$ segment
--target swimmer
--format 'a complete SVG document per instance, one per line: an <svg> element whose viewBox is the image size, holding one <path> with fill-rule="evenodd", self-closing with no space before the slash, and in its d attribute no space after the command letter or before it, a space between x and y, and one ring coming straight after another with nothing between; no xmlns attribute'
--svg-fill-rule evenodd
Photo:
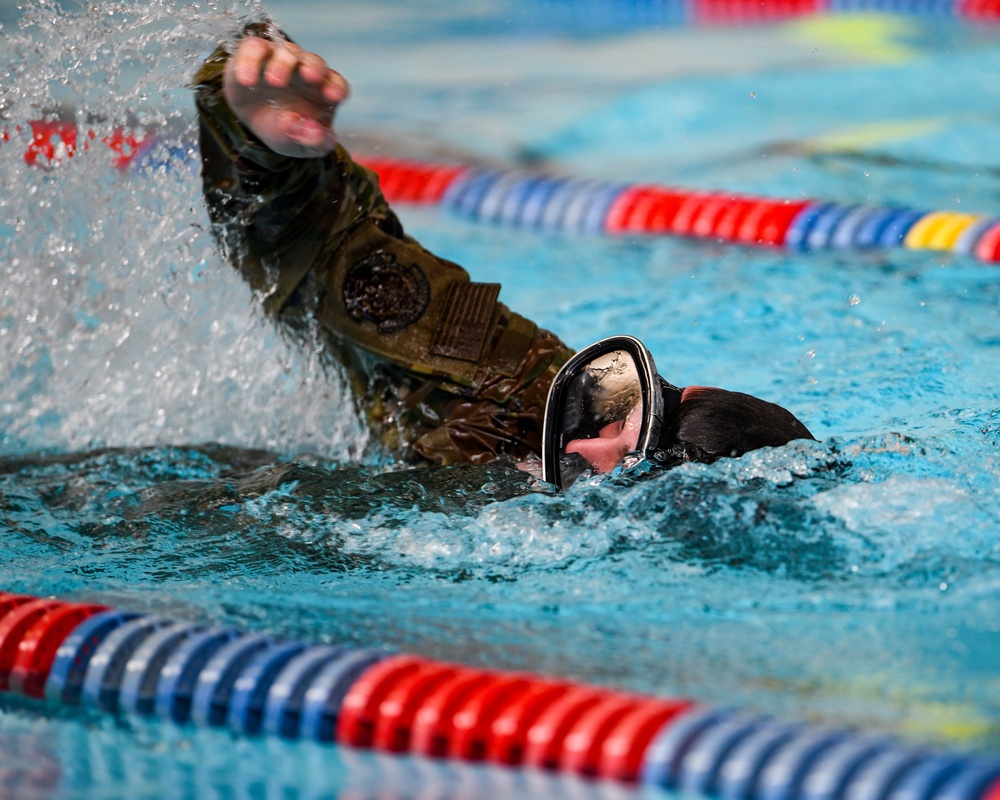
<svg viewBox="0 0 1000 800"><path fill-rule="evenodd" d="M405 232L379 190L376 175L354 162L333 133L335 109L349 96L348 83L317 54L306 52L268 24L248 25L231 50L221 46L206 61L195 78L206 201L223 251L260 295L266 312L293 334L318 327L327 349L344 365L371 429L386 446L405 458L438 464L481 463L502 457L541 467L542 478L564 489L585 473L603 473L646 461L669 467L689 461L708 462L812 436L803 424L784 408L745 394L704 387L676 388L659 375L650 352L634 337L615 335L575 353L554 335L498 302L499 284L473 282L464 269L425 250Z"/></svg>

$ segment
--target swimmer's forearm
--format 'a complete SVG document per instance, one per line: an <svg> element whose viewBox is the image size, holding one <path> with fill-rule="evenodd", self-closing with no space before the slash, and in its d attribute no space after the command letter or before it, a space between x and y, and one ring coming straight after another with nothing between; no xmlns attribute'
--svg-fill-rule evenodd
<svg viewBox="0 0 1000 800"><path fill-rule="evenodd" d="M277 153L258 138L240 119L230 105L223 84L232 55L221 46L203 64L193 81L200 124L204 190L213 221L222 224L226 240L235 237L228 251L254 287L266 295L265 306L269 312L278 312L319 258L336 250L344 236L364 219L382 220L392 217L372 173L355 163L340 145L322 157L302 158Z"/></svg>

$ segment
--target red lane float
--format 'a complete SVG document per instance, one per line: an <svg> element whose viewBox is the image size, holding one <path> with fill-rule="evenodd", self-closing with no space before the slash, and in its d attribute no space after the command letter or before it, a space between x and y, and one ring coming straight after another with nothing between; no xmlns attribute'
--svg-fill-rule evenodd
<svg viewBox="0 0 1000 800"><path fill-rule="evenodd" d="M30 122L31 140L24 154L24 162L32 166L43 166L59 163L77 154L77 125L70 121L43 121L39 120ZM82 148L86 150L89 142L95 138L94 133L84 134Z"/></svg>
<svg viewBox="0 0 1000 800"><path fill-rule="evenodd" d="M1000 261L1000 222L985 231L979 239L975 246L974 253L980 260L991 262L995 262Z"/></svg>
<svg viewBox="0 0 1000 800"><path fill-rule="evenodd" d="M600 751L596 761L597 774L601 777L630 782L637 780L646 751L653 740L672 720L694 708L694 703L686 700L665 701L653 700L629 711L613 726L600 746Z"/></svg>
<svg viewBox="0 0 1000 800"><path fill-rule="evenodd" d="M564 754L567 739L576 723L587 713L609 699L612 695L604 690L575 686L545 708L525 732L523 750L523 763L534 768L555 770L565 763Z"/></svg>
<svg viewBox="0 0 1000 800"><path fill-rule="evenodd" d="M971 20L990 21L994 21L1000 19L1000 0L961 0L958 4L958 12L960 16Z"/></svg>
<svg viewBox="0 0 1000 800"><path fill-rule="evenodd" d="M340 712L337 741L359 747L371 747L374 743L376 727L379 720L380 706L398 682L415 673L423 667L434 664L426 659L409 656L401 656L388 659L369 668L353 685L343 701Z"/></svg>
<svg viewBox="0 0 1000 800"><path fill-rule="evenodd" d="M718 24L737 24L743 22L772 22L799 16L811 15L828 10L826 0L694 0L692 17L696 23L705 25Z"/></svg>
<svg viewBox="0 0 1000 800"><path fill-rule="evenodd" d="M390 202L422 204L438 204L452 183L467 171L466 167L445 165L439 166L422 164L413 161L385 158L372 158L360 160L367 167L377 173L382 191Z"/></svg>
<svg viewBox="0 0 1000 800"><path fill-rule="evenodd" d="M55 167L83 152L89 151L91 143L97 141L97 133L93 130L81 130L74 120L63 119L33 120L28 123L30 137L23 153L23 161L30 166L45 167ZM111 165L120 170L125 170L157 140L153 131L140 128L127 128L117 127L109 135L102 137L101 141L111 151ZM0 130L0 145L12 142L11 132L5 128ZM23 129L19 126L14 126L15 135L20 134Z"/></svg>
<svg viewBox="0 0 1000 800"><path fill-rule="evenodd" d="M492 681L473 693L457 708L453 717L451 735L446 753L450 758L475 761L486 759L491 737L490 729L497 714L512 700L527 690L532 683L529 677L518 675L497 675Z"/></svg>
<svg viewBox="0 0 1000 800"><path fill-rule="evenodd" d="M0 619L0 691L11 689L10 676L22 642L33 625L43 619L50 610L65 607L64 602L48 599L29 599L28 601L17 605Z"/></svg>
<svg viewBox="0 0 1000 800"><path fill-rule="evenodd" d="M24 634L19 644L18 651L10 671L9 686L10 690L40 699L44 697L44 690L47 677L52 667L58 648L69 634L84 620L101 611L108 610L106 606L91 604L62 604L48 610Z"/></svg>
<svg viewBox="0 0 1000 800"><path fill-rule="evenodd" d="M411 734L415 716L428 698L439 687L445 684L459 672L460 668L452 665L429 662L419 666L416 670L396 681L377 707L372 742L373 748L395 752L403 752L410 749Z"/></svg>
<svg viewBox="0 0 1000 800"><path fill-rule="evenodd" d="M455 715L469 697L492 683L496 677L495 673L463 669L458 671L424 699L413 720L410 748L415 753L427 756L440 757L446 756L455 731Z"/></svg>

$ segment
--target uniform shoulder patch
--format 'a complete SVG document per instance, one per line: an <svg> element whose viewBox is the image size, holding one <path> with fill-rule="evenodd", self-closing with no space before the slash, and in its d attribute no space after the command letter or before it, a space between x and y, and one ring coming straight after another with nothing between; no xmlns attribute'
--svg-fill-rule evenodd
<svg viewBox="0 0 1000 800"><path fill-rule="evenodd" d="M430 297L429 282L423 270L416 264L405 265L400 263L392 252L372 254L354 265L347 272L342 287L342 297L345 309L349 316L359 323L365 321L375 324L380 333L393 333L403 330L418 321L427 309Z"/></svg>

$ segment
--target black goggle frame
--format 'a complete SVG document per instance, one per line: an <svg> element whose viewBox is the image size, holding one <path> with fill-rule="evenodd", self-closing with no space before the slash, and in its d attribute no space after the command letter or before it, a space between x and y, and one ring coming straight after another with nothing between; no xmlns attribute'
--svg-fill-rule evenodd
<svg viewBox="0 0 1000 800"><path fill-rule="evenodd" d="M664 402L659 379L651 354L639 340L630 336L614 336L600 340L577 353L564 365L552 383L547 399L543 432L543 480L565 489L574 482L565 480L564 469L561 464L566 446L578 433L578 427L570 427L566 420L575 419L566 405L578 401L574 394L579 392L579 382L586 368L602 357L618 351L628 353L634 365L642 406L642 417L636 448L632 456L638 461L649 457L658 444L664 416Z"/></svg>

